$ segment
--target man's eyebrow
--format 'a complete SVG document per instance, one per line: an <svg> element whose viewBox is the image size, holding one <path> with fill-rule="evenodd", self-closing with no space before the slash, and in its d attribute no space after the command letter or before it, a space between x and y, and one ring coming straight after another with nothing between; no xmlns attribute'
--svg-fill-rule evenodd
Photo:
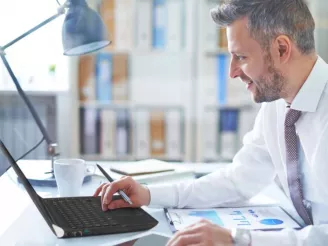
<svg viewBox="0 0 328 246"><path fill-rule="evenodd" d="M236 50L234 51L230 51L230 53L234 55L239 54L245 54L245 52L240 51Z"/></svg>

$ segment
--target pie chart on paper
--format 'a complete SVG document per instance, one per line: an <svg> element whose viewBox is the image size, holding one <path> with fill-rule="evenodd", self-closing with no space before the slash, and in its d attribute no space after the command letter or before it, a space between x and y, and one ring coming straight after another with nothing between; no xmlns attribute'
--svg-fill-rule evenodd
<svg viewBox="0 0 328 246"><path fill-rule="evenodd" d="M278 219L264 219L260 221L261 224L268 225L278 225L283 224L283 221Z"/></svg>

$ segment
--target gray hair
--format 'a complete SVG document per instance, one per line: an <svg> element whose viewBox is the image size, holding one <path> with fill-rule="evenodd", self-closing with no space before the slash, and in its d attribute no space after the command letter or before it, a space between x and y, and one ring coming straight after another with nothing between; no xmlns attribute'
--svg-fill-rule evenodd
<svg viewBox="0 0 328 246"><path fill-rule="evenodd" d="M294 42L299 50L303 54L309 54L315 50L314 33L315 23L307 5L304 0L224 0L218 7L211 10L211 15L216 24L222 27L230 26L235 21L244 17L247 17L248 21L248 27L251 37L258 41L263 49L267 49L271 41L279 35L286 35Z"/></svg>

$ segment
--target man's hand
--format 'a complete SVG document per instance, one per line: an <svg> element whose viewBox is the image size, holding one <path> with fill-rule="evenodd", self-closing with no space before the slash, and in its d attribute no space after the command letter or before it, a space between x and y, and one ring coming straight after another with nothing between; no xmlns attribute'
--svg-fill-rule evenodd
<svg viewBox="0 0 328 246"><path fill-rule="evenodd" d="M93 196L98 196L101 192L101 201L103 212L109 209L113 209L127 207L140 207L145 205L149 205L150 201L150 193L148 189L138 183L130 177L122 177L122 178L111 183L105 183L98 187ZM132 205L126 202L122 199L116 200L112 200L112 196L119 190L123 190L133 203Z"/></svg>
<svg viewBox="0 0 328 246"><path fill-rule="evenodd" d="M186 228L176 233L173 237L168 243L167 246L197 246L233 246L232 238L230 231L226 229L216 225L206 220L201 220L201 221Z"/></svg>

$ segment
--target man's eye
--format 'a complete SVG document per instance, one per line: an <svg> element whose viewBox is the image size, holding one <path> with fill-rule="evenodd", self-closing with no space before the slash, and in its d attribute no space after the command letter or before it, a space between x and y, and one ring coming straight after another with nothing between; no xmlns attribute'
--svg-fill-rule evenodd
<svg viewBox="0 0 328 246"><path fill-rule="evenodd" d="M240 61L244 60L246 57L244 56L236 56L236 59Z"/></svg>

